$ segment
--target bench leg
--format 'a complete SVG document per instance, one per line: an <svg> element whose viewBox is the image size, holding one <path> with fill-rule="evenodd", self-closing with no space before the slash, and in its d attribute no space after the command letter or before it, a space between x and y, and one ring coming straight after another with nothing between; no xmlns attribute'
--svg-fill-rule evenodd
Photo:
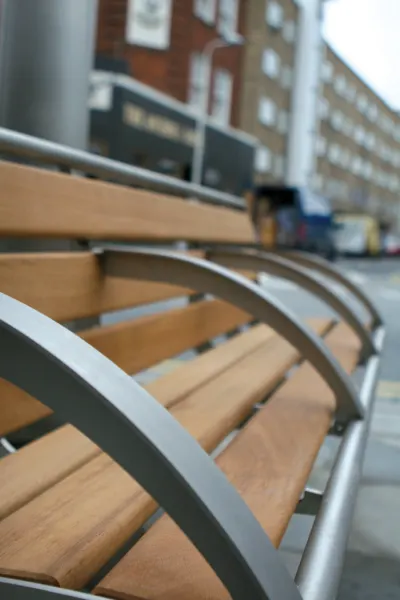
<svg viewBox="0 0 400 600"><path fill-rule="evenodd" d="M362 346L362 359L365 360L375 353L375 349L371 335L357 315L346 302L337 296L308 270L284 258L263 252L249 252L229 250L225 251L221 250L211 250L206 253L209 260L230 268L262 271L291 281L325 301L353 330L360 339Z"/></svg>
<svg viewBox="0 0 400 600"><path fill-rule="evenodd" d="M193 439L161 405L112 362L70 331L16 300L0 294L0 377L23 389L49 407L67 422L71 423L98 445L128 472L166 511L191 540L213 568L235 600L301 600L298 590L269 539L243 500L210 458Z"/></svg>
<svg viewBox="0 0 400 600"><path fill-rule="evenodd" d="M360 394L366 413L366 419L349 424L344 434L323 498L320 510L314 522L312 530L296 576L296 581L304 600L329 600L336 598L344 561L346 548L360 480L372 413L381 360L379 356L374 356L368 362ZM379 328L375 335L375 342L379 352L383 348L385 334L383 328Z"/></svg>
<svg viewBox="0 0 400 600"><path fill-rule="evenodd" d="M261 322L266 323L291 343L317 370L334 392L337 400L337 421L345 423L353 419L362 417L363 410L350 377L345 373L336 360L320 339L292 313L269 295L256 284L237 274L212 262L163 250L128 248L107 248L102 251L98 250L105 274L111 276L184 285L203 293L211 293L243 309Z"/></svg>

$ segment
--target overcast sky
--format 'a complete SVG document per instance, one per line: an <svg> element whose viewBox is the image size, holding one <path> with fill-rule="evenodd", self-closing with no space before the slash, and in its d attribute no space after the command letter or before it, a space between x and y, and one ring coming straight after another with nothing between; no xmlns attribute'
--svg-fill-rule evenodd
<svg viewBox="0 0 400 600"><path fill-rule="evenodd" d="M330 0L326 3L324 35L327 40L344 60L395 109L400 110L400 0Z"/></svg>

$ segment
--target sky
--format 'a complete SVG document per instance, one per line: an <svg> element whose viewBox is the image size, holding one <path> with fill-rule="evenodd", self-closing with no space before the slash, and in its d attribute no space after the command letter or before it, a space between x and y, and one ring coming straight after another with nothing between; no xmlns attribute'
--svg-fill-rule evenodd
<svg viewBox="0 0 400 600"><path fill-rule="evenodd" d="M339 55L393 108L400 111L400 0L330 0L326 2L325 11L324 34L325 38Z"/></svg>

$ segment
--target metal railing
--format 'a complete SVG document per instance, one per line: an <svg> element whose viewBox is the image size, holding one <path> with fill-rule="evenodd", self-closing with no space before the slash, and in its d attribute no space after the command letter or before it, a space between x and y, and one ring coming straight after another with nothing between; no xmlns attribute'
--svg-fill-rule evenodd
<svg viewBox="0 0 400 600"><path fill-rule="evenodd" d="M0 127L0 153L26 158L56 166L62 170L77 170L100 179L109 180L130 186L136 186L154 191L201 200L205 202L243 210L245 206L244 200L239 197L206 187L189 183L173 177L164 175L145 169L76 149Z"/></svg>

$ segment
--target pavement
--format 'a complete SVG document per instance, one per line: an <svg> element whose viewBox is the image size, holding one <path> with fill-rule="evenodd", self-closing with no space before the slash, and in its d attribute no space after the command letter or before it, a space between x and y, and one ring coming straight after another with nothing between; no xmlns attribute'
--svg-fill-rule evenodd
<svg viewBox="0 0 400 600"><path fill-rule="evenodd" d="M379 308L387 327L387 336L371 431L348 549L342 582L338 596L338 600L392 600L400 598L400 521L398 517L400 506L400 260L382 260L373 261L367 260L349 260L340 262L338 266L355 282L363 288ZM327 314L325 307L286 281L263 277L264 288L280 299L299 316ZM312 524L312 517L295 515L281 546L281 553L290 571L295 573ZM323 490L338 446L338 439L328 438L321 451L316 467L310 477L310 486ZM339 286L334 286L337 293L344 295Z"/></svg>

